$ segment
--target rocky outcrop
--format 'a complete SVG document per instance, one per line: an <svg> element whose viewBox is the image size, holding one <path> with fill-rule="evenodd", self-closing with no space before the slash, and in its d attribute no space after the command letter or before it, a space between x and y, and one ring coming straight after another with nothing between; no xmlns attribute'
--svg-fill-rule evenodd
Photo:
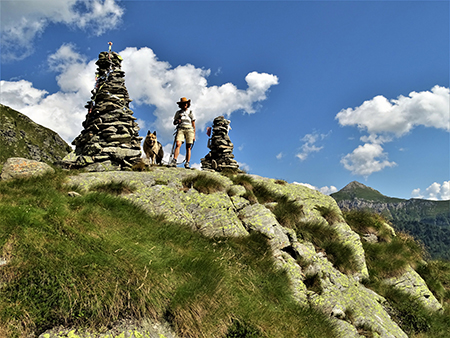
<svg viewBox="0 0 450 338"><path fill-rule="evenodd" d="M6 106L0 104L0 164L4 162L11 157L21 157L51 164L59 161L73 149L56 133L36 123L26 116Z"/></svg>
<svg viewBox="0 0 450 338"><path fill-rule="evenodd" d="M261 185L268 191L287 198L301 208L302 212L299 216L304 223L312 222L335 229L340 242L351 248L353 258L356 263L353 271L343 273L330 261L326 251L303 238L298 238L295 231L280 224L272 211L277 202L262 204L251 202L245 198L246 190L243 186L234 184L230 179L215 172L203 173L219 181L222 189L210 194L201 193L183 184L185 179L198 174L179 168L159 168L149 172L121 172L85 173L70 177L68 184L77 186L86 193L92 185L114 181L126 182L134 187L135 192L121 196L140 205L151 215L163 215L169 220L183 223L207 236L246 236L252 232L260 232L268 238L277 267L286 271L291 281L292 293L297 302L317 308L330 316L330 320L335 322L340 338L359 337L358 329L363 328L372 332L374 337L391 338L406 338L407 336L389 315L389 305L385 299L363 285L362 280L368 276L364 252L360 238L346 223L336 202L330 197L300 185L283 183L276 180L255 176L251 176L254 181ZM411 269L398 278L386 281L386 285L393 285L403 291L406 290L430 309L439 310L441 306L418 275ZM324 208L335 215L332 220L321 212Z"/></svg>
<svg viewBox="0 0 450 338"><path fill-rule="evenodd" d="M208 147L210 151L205 157L201 159L201 165L203 169L211 169L217 171L222 171L225 169L238 170L239 166L236 160L234 160L233 150L234 146L228 135L230 121L225 119L222 115L213 120L212 135L208 143Z"/></svg>
<svg viewBox="0 0 450 338"><path fill-rule="evenodd" d="M132 165L140 161L141 155L141 144L142 138L138 135L139 129L128 103L132 101L129 97L124 78L125 74L121 69L121 63L122 59L118 53L110 52L100 52L97 64L96 82L95 87L92 91L92 97L86 106L88 113L83 124L84 129L75 139L72 143L76 147L74 152L65 157L62 162L63 166L69 168L84 168L89 171L97 171L130 169Z"/></svg>

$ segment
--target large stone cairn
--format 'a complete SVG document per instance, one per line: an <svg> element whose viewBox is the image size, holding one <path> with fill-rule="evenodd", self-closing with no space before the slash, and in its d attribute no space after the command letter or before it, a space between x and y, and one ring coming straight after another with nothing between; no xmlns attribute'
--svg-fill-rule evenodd
<svg viewBox="0 0 450 338"><path fill-rule="evenodd" d="M121 63L122 59L119 54L110 51L100 53L97 63L96 83L92 93L91 101L85 106L88 110L85 120L82 124L84 128L80 135L76 137L72 143L76 147L75 152L68 155L63 161L66 166L78 168L85 168L92 171L117 170L128 170L136 163L140 161L141 155L141 145L142 137L138 137L139 128L132 111L129 107L130 100L124 79L125 73L121 69Z"/></svg>
<svg viewBox="0 0 450 338"><path fill-rule="evenodd" d="M205 157L201 159L201 163L202 169L209 169L217 171L221 171L225 169L238 170L239 166L236 160L234 160L233 149L234 147L228 135L230 121L225 119L222 115L213 120L212 135L208 143L208 147L210 151Z"/></svg>

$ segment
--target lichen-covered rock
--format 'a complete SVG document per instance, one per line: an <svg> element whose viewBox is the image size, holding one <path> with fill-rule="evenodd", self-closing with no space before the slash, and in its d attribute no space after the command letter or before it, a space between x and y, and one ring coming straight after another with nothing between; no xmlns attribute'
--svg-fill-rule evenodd
<svg viewBox="0 0 450 338"><path fill-rule="evenodd" d="M61 327L48 330L37 337L40 338L116 338L178 338L179 336L174 333L167 323L162 323L147 319L146 319L139 321L124 320L116 324L114 324L112 328L104 331L90 329L90 330L85 329L65 328Z"/></svg>
<svg viewBox="0 0 450 338"><path fill-rule="evenodd" d="M230 179L215 172L207 173L221 182L223 190L215 193L205 194L183 186L183 179L196 174L191 171L179 168L159 168L149 172L121 172L87 173L71 177L68 183L78 185L82 190L89 191L89 187L100 182L106 183L112 181L127 182L135 188L135 192L122 196L140 205L152 215L164 215L167 219L183 223L207 236L245 236L254 231L262 233L269 239L275 263L278 267L286 272L289 278L294 299L301 304L314 307L329 315L331 320L336 323L337 338L359 337L358 328L370 331L373 337L388 338L407 338L407 336L391 318L385 308L389 308L384 298L362 285L361 278L368 275L363 249L359 236L350 229L333 199L316 191L300 185L283 183L257 176L252 176L257 183L263 184L266 189L279 195L288 197L303 208L302 218L305 222L310 221L331 227L338 232L340 242L351 248L354 256L358 260L357 273L344 273L335 268L323 250L306 240L297 237L295 230L282 227L271 210L275 205L251 203L243 197L245 193L241 186L234 185ZM440 306L423 281L413 270L409 269L405 274L394 279L385 280L387 283L421 298L425 305L434 310L438 310Z"/></svg>
<svg viewBox="0 0 450 338"><path fill-rule="evenodd" d="M25 178L29 177L42 175L49 172L54 172L54 169L45 163L27 159L23 158L9 158L3 166L1 174L1 180L8 180L18 178Z"/></svg>
<svg viewBox="0 0 450 338"><path fill-rule="evenodd" d="M347 321L355 327L363 327L377 334L383 338L407 338L407 336L395 322L390 317L383 305L386 301L383 297L368 289L361 284L357 278L343 274L337 270L333 268L332 264L325 258L318 257L314 260L315 272L319 278L316 280L321 284L315 288L319 288L320 292L310 291L308 294L308 302L331 316L337 317L337 319Z"/></svg>
<svg viewBox="0 0 450 338"><path fill-rule="evenodd" d="M290 242L288 237L283 230L283 227L280 225L271 211L262 205L258 204L250 205L244 208L239 213L239 217L247 230L260 232L268 238L272 248L275 249L280 249L290 245Z"/></svg>
<svg viewBox="0 0 450 338"><path fill-rule="evenodd" d="M419 274L409 266L408 266L406 270L402 275L383 280L384 284L392 286L396 289L405 293L411 296L415 299L425 307L432 311L442 310L442 306L432 293L428 288L425 282Z"/></svg>
<svg viewBox="0 0 450 338"><path fill-rule="evenodd" d="M232 237L241 236L246 236L249 235L238 218L231 200L229 196L222 192L218 192L206 195L199 193L193 189L191 189L183 196L183 202L188 212L192 217L196 226L200 232L207 236L228 236Z"/></svg>
<svg viewBox="0 0 450 338"><path fill-rule="evenodd" d="M351 248L353 252L354 259L357 265L357 275L361 278L368 278L368 272L365 260L364 250L360 238L349 226L345 221L339 208L334 199L308 187L296 184L279 184L277 180L260 177L255 175L250 175L258 184L262 184L266 189L276 194L281 195L288 196L291 200L295 200L298 204L302 205L304 215L303 220L306 222L320 222L334 228L340 236L340 241ZM329 213L334 214L335 220L332 222L325 219L319 210L321 208L327 209Z"/></svg>

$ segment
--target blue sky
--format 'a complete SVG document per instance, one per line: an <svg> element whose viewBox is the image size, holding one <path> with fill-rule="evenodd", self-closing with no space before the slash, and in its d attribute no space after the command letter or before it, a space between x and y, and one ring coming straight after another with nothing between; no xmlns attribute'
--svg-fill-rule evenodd
<svg viewBox="0 0 450 338"><path fill-rule="evenodd" d="M80 133L95 79L96 62L99 52L108 50L108 42L113 41L112 49L123 57L126 85L133 101L131 107L141 127L140 136L155 130L168 153L171 149L173 128L171 122L180 97L190 97L197 119L198 131L191 161L196 167L208 152L205 129L218 115L225 115L231 122L230 138L234 144L234 154L241 167L250 173L309 185L325 193L336 192L355 179L389 196L403 198L450 199L450 175L449 20L449 1L170 1L66 0L5 1L1 0L1 103L16 109L41 124L57 132L69 143Z"/></svg>

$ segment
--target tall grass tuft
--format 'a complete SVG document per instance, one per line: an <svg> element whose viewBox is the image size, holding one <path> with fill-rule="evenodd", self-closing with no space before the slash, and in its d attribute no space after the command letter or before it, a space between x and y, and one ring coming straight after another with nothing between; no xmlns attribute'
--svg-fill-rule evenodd
<svg viewBox="0 0 450 338"><path fill-rule="evenodd" d="M392 239L393 235L391 226L388 227L388 222L382 215L363 210L351 210L343 212L344 218L351 228L361 236L365 234L376 234L380 242L388 242Z"/></svg>
<svg viewBox="0 0 450 338"><path fill-rule="evenodd" d="M210 175L203 173L198 174L187 177L182 180L182 183L185 189L195 188L198 192L208 194L220 191L224 191L225 187L223 183L219 180Z"/></svg>
<svg viewBox="0 0 450 338"><path fill-rule="evenodd" d="M64 183L65 173L60 172L37 179L0 182L0 243L3 257L8 263L0 268L0 334L11 338L42 334L46 329L62 325L106 330L109 324L124 318L140 318L167 319L180 337L232 337L241 334L263 337L308 337L317 338L334 336L333 328L325 316L312 309L302 307L291 299L288 275L275 267L269 243L264 236L257 234L244 238L207 238L181 225L167 222L160 218L151 217L134 204L109 194L95 192L77 197L69 197Z"/></svg>
<svg viewBox="0 0 450 338"><path fill-rule="evenodd" d="M322 217L326 220L329 225L332 225L338 222L341 218L339 213L337 209L330 206L326 206L318 205L314 207L317 210L321 213Z"/></svg>
<svg viewBox="0 0 450 338"><path fill-rule="evenodd" d="M297 224L299 223L301 219L304 215L303 206L294 200L290 200L287 196L281 196L277 199L277 203L274 208L272 212L276 217L279 223L285 227L292 228L290 229L295 229Z"/></svg>
<svg viewBox="0 0 450 338"><path fill-rule="evenodd" d="M100 192L107 193L115 195L128 194L133 192L137 189L135 187L125 182L121 181L114 181L106 183L101 183L97 184L90 188L91 191L95 191Z"/></svg>
<svg viewBox="0 0 450 338"><path fill-rule="evenodd" d="M450 307L450 262L442 260L435 260L426 263L419 266L416 270L426 282L428 286L433 293L436 297L442 304Z"/></svg>
<svg viewBox="0 0 450 338"><path fill-rule="evenodd" d="M344 273L349 273L356 272L358 265L353 250L342 242L336 229L319 222L301 222L296 225L295 230L298 237L314 244L316 251L324 251L326 254L329 261L340 271Z"/></svg>

